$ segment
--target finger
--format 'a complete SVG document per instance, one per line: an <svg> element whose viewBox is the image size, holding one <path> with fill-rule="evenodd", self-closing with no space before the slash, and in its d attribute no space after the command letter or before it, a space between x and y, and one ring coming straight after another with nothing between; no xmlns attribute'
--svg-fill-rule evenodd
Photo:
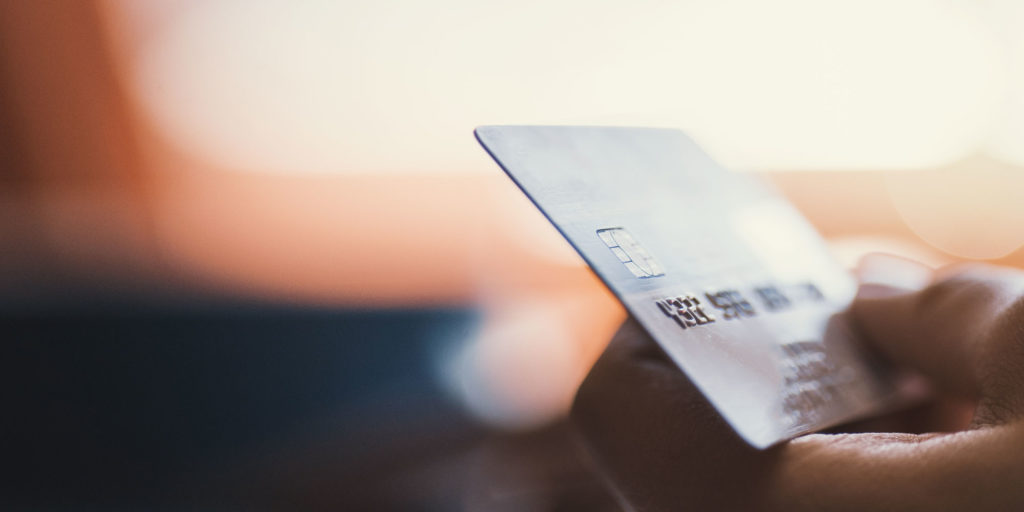
<svg viewBox="0 0 1024 512"><path fill-rule="evenodd" d="M1006 448L1024 444L1024 436L1016 425L978 429L954 434L890 434L812 435L760 452L743 442L637 324L631 320L621 329L582 386L571 415L595 461L629 505L638 510L922 510L947 509L1006 510L1024 499L1017 482L1024 480L1024 470L1016 450Z"/></svg>
<svg viewBox="0 0 1024 512"><path fill-rule="evenodd" d="M728 503L727 509L746 510L765 491L758 488L766 484L762 476L774 456L775 450L759 451L744 442L711 406L699 391L636 322L630 318L613 339L580 388L572 410L572 419L595 461L626 500L639 509L657 510L659 504L676 503L698 510L719 508Z"/></svg>
<svg viewBox="0 0 1024 512"><path fill-rule="evenodd" d="M1024 432L1019 424L948 434L815 434L796 439L785 445L774 473L773 495L769 497L765 508L795 510L973 510L978 511L1019 509L1024 502L1024 489L1018 484L1024 476L1024 464L1014 448L1024 442Z"/></svg>
<svg viewBox="0 0 1024 512"><path fill-rule="evenodd" d="M886 295L893 294L889 291L903 292L918 291L930 284L934 277L934 272L932 268L916 261L897 256L881 253L871 253L862 257L856 267L854 273L861 286L876 286L882 289Z"/></svg>
<svg viewBox="0 0 1024 512"><path fill-rule="evenodd" d="M882 297L860 294L851 307L853 321L872 345L897 363L917 369L948 391L971 396L979 395L983 375L984 357L989 356L991 345L986 343L996 321L1002 318L1024 289L1024 273L993 267L977 265L946 272L921 291ZM1015 320L1024 325L1024 316Z"/></svg>
<svg viewBox="0 0 1024 512"><path fill-rule="evenodd" d="M970 427L977 405L976 400L956 399L943 397L880 416L861 419L825 430L825 432L834 434L893 432L918 434L940 432L957 432L965 430Z"/></svg>

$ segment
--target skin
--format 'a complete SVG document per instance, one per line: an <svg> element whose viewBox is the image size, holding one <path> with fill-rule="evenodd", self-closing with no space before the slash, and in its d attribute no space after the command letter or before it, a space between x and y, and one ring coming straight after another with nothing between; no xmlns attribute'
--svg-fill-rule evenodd
<svg viewBox="0 0 1024 512"><path fill-rule="evenodd" d="M936 400L910 411L849 426L850 433L823 433L807 435L765 450L756 450L737 437L699 392L634 320L627 320L581 386L571 416L590 458L614 489L627 510L815 510L1024 510L1024 272L987 266L969 266L941 271L930 285L916 293L860 294L849 311L867 343L896 363L918 371L934 385Z"/></svg>

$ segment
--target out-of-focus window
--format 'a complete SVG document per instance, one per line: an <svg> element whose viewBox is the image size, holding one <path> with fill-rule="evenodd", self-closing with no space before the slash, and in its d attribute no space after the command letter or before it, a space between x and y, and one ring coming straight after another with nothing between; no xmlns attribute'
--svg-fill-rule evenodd
<svg viewBox="0 0 1024 512"><path fill-rule="evenodd" d="M922 169L943 165L980 151L1020 161L1016 140L1024 129L1017 52L1024 39L1014 28L1024 15L1014 2L913 1L817 2L811 0L691 2L640 1L627 4L530 1L499 5L464 0L309 2L218 0L211 2L166 0L158 2L111 1L111 7L131 41L126 76L143 112L170 144L230 168L275 172L479 172L492 170L466 131L478 123L641 124L685 128L728 165L740 168L779 170Z"/></svg>
<svg viewBox="0 0 1024 512"><path fill-rule="evenodd" d="M563 410L577 382L624 313L569 248L478 147L470 131L480 124L530 123L651 125L685 129L727 167L764 173L806 213L848 263L868 250L888 250L936 264L969 258L1024 265L1024 212L1015 193L1024 183L1024 35L1024 7L1010 0L816 1L555 2L369 1L98 0L93 3L13 3L3 6L0 107L13 130L0 137L0 156L19 169L7 182L0 209L30 220L0 222L3 233L18 241L20 264L40 268L43 275L98 271L115 276L133 268L155 280L261 297L356 307L389 307L431 304L477 305L489 312L482 343L465 353L475 374L493 376L486 387L457 382L478 403L500 403L478 393L506 393L509 404L530 394L547 412ZM505 362L539 365L533 373L570 376L563 383L541 384L553 394L521 392L520 369Z"/></svg>
<svg viewBox="0 0 1024 512"><path fill-rule="evenodd" d="M829 2L811 0L617 3L528 1L503 4L458 0L319 1L165 0L150 2L104 1L122 80L138 124L145 167L154 181L154 232L168 262L215 285L254 293L349 304L478 303L493 312L482 342L463 356L486 384L457 382L486 415L507 419L493 406L527 400L520 410L562 411L577 382L622 313L555 233L504 178L472 138L471 129L480 124L623 124L683 128L730 168L765 172L811 218L849 264L865 251L884 250L939 264L966 257L1024 263L1024 212L1014 192L1024 183L1024 59L1024 8L1015 2L942 0ZM522 390L521 374L569 375L562 384L537 380L538 389ZM609 322L586 321L602 310Z"/></svg>

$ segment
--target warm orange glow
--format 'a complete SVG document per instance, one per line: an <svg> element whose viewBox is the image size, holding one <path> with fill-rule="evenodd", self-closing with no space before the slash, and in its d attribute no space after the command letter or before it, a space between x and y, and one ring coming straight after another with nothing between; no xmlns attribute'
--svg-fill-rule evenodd
<svg viewBox="0 0 1024 512"><path fill-rule="evenodd" d="M936 248L958 257L972 259L994 259L1006 257L1024 245L1024 208L1021 201L1021 186L1024 182L1024 173L1017 167L987 158L973 158L933 172L897 174L887 175L887 187L893 203L906 223L923 241Z"/></svg>
<svg viewBox="0 0 1024 512"><path fill-rule="evenodd" d="M503 176L443 176L278 177L211 171L201 173L181 172L162 180L156 210L156 227L163 253L176 265L211 282L252 293L289 296L296 299L368 305L435 302L466 303L508 289L554 290L591 286L592 280L584 264Z"/></svg>

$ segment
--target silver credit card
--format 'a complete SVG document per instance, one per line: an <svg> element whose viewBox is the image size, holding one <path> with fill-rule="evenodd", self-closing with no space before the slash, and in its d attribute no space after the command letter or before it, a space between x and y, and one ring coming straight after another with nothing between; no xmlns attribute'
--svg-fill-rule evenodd
<svg viewBox="0 0 1024 512"><path fill-rule="evenodd" d="M725 171L680 130L601 127L486 126L476 129L476 136L489 153L569 241L630 312L692 380L734 429L753 446L762 447L891 407L899 396L893 375L861 352L841 313L856 293L853 278L831 258L822 239L792 206L754 176Z"/></svg>

